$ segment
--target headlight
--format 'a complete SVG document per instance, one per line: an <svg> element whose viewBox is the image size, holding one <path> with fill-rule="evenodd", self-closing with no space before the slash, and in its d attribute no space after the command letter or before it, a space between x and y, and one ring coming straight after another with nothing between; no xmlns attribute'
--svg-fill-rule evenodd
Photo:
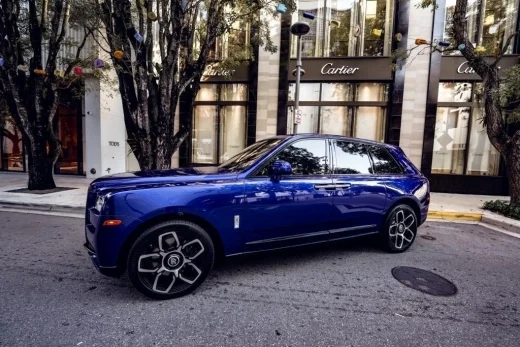
<svg viewBox="0 0 520 347"><path fill-rule="evenodd" d="M104 204L105 200L105 196L104 195L102 196L98 196L96 203L95 208L98 212L101 212L101 210Z"/></svg>
<svg viewBox="0 0 520 347"><path fill-rule="evenodd" d="M420 200L421 200L425 197L428 192L428 183L425 183L413 193L415 197L416 197Z"/></svg>

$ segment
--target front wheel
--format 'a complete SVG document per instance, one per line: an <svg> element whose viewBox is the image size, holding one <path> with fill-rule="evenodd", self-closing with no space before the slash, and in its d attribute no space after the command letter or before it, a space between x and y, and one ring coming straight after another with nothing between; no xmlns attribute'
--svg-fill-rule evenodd
<svg viewBox="0 0 520 347"><path fill-rule="evenodd" d="M418 227L416 214L411 207L403 204L404 205L399 205L393 208L387 216L383 228L380 232L380 241L383 248L387 251L393 253L400 253L406 251L413 243L416 237Z"/></svg>
<svg viewBox="0 0 520 347"><path fill-rule="evenodd" d="M154 225L145 231L135 242L130 251L128 261L128 271L130 279L135 287L144 294L155 299L169 299L185 295L196 289L205 279L213 267L215 254L213 242L205 230L196 224L187 221L173 220Z"/></svg>

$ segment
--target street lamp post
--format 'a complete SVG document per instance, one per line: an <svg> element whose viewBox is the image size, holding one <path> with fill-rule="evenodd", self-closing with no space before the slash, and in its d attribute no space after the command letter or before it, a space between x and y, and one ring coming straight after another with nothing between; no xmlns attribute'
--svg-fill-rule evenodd
<svg viewBox="0 0 520 347"><path fill-rule="evenodd" d="M301 112L299 108L299 98L300 84L300 80L302 73L302 63L301 58L302 48L301 37L306 34L310 31L310 27L307 23L303 22L297 22L290 26L292 27L290 29L293 35L297 36L297 55L296 70L295 72L296 76L295 97L295 106L293 128L293 134L297 133L297 129L298 125L301 121Z"/></svg>

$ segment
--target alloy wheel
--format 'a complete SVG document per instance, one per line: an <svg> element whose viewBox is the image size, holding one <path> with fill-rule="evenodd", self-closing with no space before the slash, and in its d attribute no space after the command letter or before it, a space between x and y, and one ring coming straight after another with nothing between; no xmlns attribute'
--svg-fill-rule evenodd
<svg viewBox="0 0 520 347"><path fill-rule="evenodd" d="M415 214L411 210L407 209L397 209L394 214L389 226L389 234L391 245L398 251L407 249L415 239L417 226Z"/></svg>

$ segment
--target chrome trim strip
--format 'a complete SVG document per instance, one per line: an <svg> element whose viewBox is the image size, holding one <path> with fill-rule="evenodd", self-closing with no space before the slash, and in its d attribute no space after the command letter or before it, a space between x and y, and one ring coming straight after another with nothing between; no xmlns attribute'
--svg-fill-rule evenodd
<svg viewBox="0 0 520 347"><path fill-rule="evenodd" d="M378 226L375 224L371 224L373 225L368 225L352 227L329 230L330 235L331 234L343 232L359 230L371 228Z"/></svg>
<svg viewBox="0 0 520 347"><path fill-rule="evenodd" d="M246 245L251 245L267 243L275 242L279 242L289 240L304 238L318 236L326 235L330 233L327 229L327 231L323 231L305 234L300 234L292 236L288 236L275 238L261 240L249 242L246 243Z"/></svg>

